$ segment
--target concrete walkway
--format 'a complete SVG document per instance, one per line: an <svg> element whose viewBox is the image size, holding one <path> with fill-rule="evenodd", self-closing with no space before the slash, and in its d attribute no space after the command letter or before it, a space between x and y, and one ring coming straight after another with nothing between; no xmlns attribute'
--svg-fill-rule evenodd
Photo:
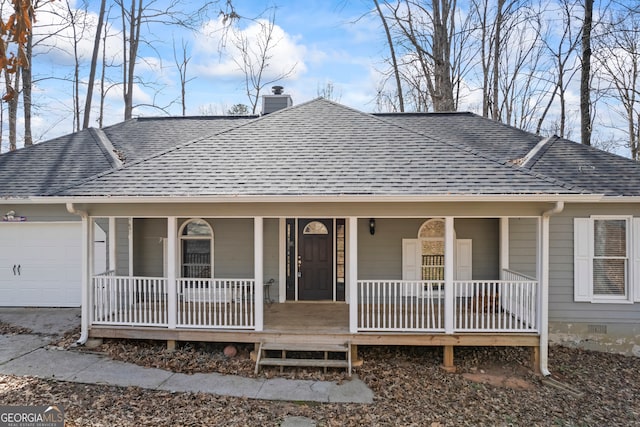
<svg viewBox="0 0 640 427"><path fill-rule="evenodd" d="M68 309L12 309L0 308L0 321L33 329L34 335L0 335L0 374L37 377L65 381L120 386L138 386L143 388L176 392L201 392L221 395L271 400L302 401L369 404L373 402L373 392L356 376L342 384L325 381L251 378L213 373L188 374L176 373L112 360L100 355L59 349L48 345L52 339L63 332L74 328L79 322L77 315Z"/></svg>

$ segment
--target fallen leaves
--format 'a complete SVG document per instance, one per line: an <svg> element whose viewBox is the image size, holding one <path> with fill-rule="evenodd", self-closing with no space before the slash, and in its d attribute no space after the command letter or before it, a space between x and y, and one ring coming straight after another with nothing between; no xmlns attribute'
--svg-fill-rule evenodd
<svg viewBox="0 0 640 427"><path fill-rule="evenodd" d="M529 369L529 350L521 348L456 348L456 365L459 373L451 374L441 370L442 350L437 347L360 347L360 355L365 364L356 371L375 393L374 405L263 401L195 393L170 393L130 387L126 388L78 384L0 375L0 401L4 404L61 404L66 409L68 426L129 425L152 425L156 426L245 425L278 426L286 417L304 417L312 419L320 426L401 425L405 426L498 425L597 425L618 426L639 425L640 414L640 358L557 347L550 348L550 366L563 382L584 393L581 398L544 385ZM253 377L253 363L248 356L253 346L238 345L238 357L226 358L223 354L224 345L191 343L180 345L175 352L167 352L165 342L112 340L106 342L99 349L114 358L180 372L220 372ZM307 369L285 369L284 376L274 369L259 375L332 380L344 380L342 372ZM465 374L500 375L505 381L493 383L470 381ZM522 381L528 386L523 389L512 386L506 379Z"/></svg>

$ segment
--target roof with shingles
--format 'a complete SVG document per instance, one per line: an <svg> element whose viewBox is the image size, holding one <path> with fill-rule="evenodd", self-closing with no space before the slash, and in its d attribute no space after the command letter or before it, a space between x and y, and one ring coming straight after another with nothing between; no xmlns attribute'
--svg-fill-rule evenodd
<svg viewBox="0 0 640 427"><path fill-rule="evenodd" d="M504 161L512 161L524 157L543 137L504 124L469 112L446 112L442 113L378 113L374 115L400 125L421 134L432 138L463 145L484 154L493 159Z"/></svg>
<svg viewBox="0 0 640 427"><path fill-rule="evenodd" d="M321 99L261 117L172 117L132 119L100 130L89 129L0 155L0 199L50 195L114 196L317 195L450 195L551 194L587 193L614 196L640 196L640 164L629 159L556 137L542 143L539 151L531 151L543 138L471 113L415 113L367 114ZM125 168L118 169L115 154L124 158ZM526 156L528 160L522 168L512 162Z"/></svg>
<svg viewBox="0 0 640 427"><path fill-rule="evenodd" d="M95 129L87 129L82 131L50 140L49 141L0 155L0 197L24 197L42 195L60 190L102 171L110 169L115 166L114 160L97 138Z"/></svg>
<svg viewBox="0 0 640 427"><path fill-rule="evenodd" d="M322 99L318 99L253 120L211 136L205 137L126 165L121 169L105 172L76 186L51 194L81 196L209 196L232 195L433 195L568 194L581 193L580 189L512 165L505 161L496 161L475 150L448 142L445 137L436 138L417 133L405 126Z"/></svg>
<svg viewBox="0 0 640 427"><path fill-rule="evenodd" d="M123 155L125 163L142 159L157 153L198 138L208 135L212 135L257 117L258 116L214 116L200 117L195 116L191 117L146 117L136 118L103 128L103 132L109 139L115 148Z"/></svg>
<svg viewBox="0 0 640 427"><path fill-rule="evenodd" d="M575 142L557 137L553 137L543 148L526 166L531 170L576 185L592 193L613 196L623 195L628 196L640 196L640 164L636 161Z"/></svg>

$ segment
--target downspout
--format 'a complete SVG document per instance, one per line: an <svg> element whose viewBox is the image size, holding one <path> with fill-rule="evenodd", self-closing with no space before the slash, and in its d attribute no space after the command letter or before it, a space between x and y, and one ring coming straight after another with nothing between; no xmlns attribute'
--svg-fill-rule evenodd
<svg viewBox="0 0 640 427"><path fill-rule="evenodd" d="M89 316L88 285L86 282L88 275L88 237L88 213L82 210L76 209L72 202L66 202L66 208L69 213L80 216L82 219L83 226L82 235L82 243L83 261L82 274L81 307L81 335L77 342L78 345L84 345L88 339L89 325Z"/></svg>
<svg viewBox="0 0 640 427"><path fill-rule="evenodd" d="M540 301L541 306L540 311L540 371L542 375L549 376L550 372L548 368L548 323L549 285L549 218L553 215L560 213L564 210L564 201L557 201L553 208L542 213L541 235L541 266L540 283L542 283Z"/></svg>

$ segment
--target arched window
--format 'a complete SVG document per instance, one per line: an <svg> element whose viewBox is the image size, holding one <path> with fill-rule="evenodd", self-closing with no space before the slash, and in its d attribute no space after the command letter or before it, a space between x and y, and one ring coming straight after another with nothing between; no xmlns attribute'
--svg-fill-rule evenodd
<svg viewBox="0 0 640 427"><path fill-rule="evenodd" d="M321 222L317 221L314 221L310 222L305 226L303 230L303 234L308 235L314 234L317 235L324 235L328 234L328 230L326 226Z"/></svg>
<svg viewBox="0 0 640 427"><path fill-rule="evenodd" d="M425 221L420 228L418 234L418 238L420 242L421 252L421 276L422 280L444 280L444 253L445 223L443 219L437 218Z"/></svg>
<svg viewBox="0 0 640 427"><path fill-rule="evenodd" d="M181 276L188 278L211 278L213 270L212 260L213 248L213 231L210 225L205 221L201 219L191 219L183 224L180 231L179 236L181 252Z"/></svg>

